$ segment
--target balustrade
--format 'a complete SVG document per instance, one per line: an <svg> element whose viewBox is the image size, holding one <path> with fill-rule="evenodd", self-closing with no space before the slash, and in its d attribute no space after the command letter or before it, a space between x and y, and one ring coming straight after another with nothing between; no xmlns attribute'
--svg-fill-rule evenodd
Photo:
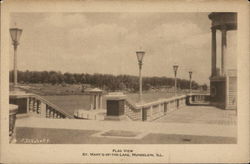
<svg viewBox="0 0 250 164"><path fill-rule="evenodd" d="M31 94L22 95L16 95L12 97L11 96L12 101L16 99L24 99L23 103L27 104L26 105L25 108L26 108L25 110L27 114L32 114L32 115L37 117L52 118L73 118L73 117L64 112L57 106L53 104L41 97L37 95ZM21 105L17 103L16 105Z"/></svg>
<svg viewBox="0 0 250 164"><path fill-rule="evenodd" d="M167 99L164 99L149 103L147 103L140 105L134 104L136 105L134 105L130 103L126 100L125 103L125 114L133 120L151 121L163 116L169 112L170 112L186 105L186 96L178 96L180 97L175 97Z"/></svg>

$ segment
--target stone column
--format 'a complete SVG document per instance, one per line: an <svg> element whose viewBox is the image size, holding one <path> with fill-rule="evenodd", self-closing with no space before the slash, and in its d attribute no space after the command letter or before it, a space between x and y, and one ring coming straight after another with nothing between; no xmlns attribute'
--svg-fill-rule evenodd
<svg viewBox="0 0 250 164"><path fill-rule="evenodd" d="M212 76L216 76L216 29L212 27L211 29L212 33L212 39L211 46L212 44L211 48L212 47L211 53L212 51L211 59L212 63L211 61L211 71L212 75L210 76L214 77Z"/></svg>
<svg viewBox="0 0 250 164"><path fill-rule="evenodd" d="M222 36L221 37L221 73L224 77L226 69L226 49L227 45L226 34L227 36L226 31L227 33L226 28L225 26L222 26L221 31Z"/></svg>
<svg viewBox="0 0 250 164"><path fill-rule="evenodd" d="M46 104L45 103L41 103L41 110L40 108L41 112L41 117L46 118Z"/></svg>
<svg viewBox="0 0 250 164"><path fill-rule="evenodd" d="M95 97L95 109L98 109L98 94L96 94Z"/></svg>
<svg viewBox="0 0 250 164"><path fill-rule="evenodd" d="M99 98L99 109L102 109L102 95L100 93Z"/></svg>
<svg viewBox="0 0 250 164"><path fill-rule="evenodd" d="M93 95L93 109L96 109L96 95Z"/></svg>
<svg viewBox="0 0 250 164"><path fill-rule="evenodd" d="M17 85L18 80L17 79L17 75L18 77L17 72L17 45L18 44L14 45L14 87L18 86Z"/></svg>
<svg viewBox="0 0 250 164"><path fill-rule="evenodd" d="M93 96L94 95L90 94L90 110L94 110L93 109L94 106L92 105L94 105L93 102L94 101Z"/></svg>

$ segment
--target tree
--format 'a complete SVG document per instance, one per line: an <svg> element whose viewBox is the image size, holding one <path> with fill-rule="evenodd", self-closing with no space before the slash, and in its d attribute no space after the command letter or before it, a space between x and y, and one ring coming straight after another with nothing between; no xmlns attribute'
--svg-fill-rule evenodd
<svg viewBox="0 0 250 164"><path fill-rule="evenodd" d="M119 89L123 91L124 91L128 88L126 86L122 81L119 85Z"/></svg>
<svg viewBox="0 0 250 164"><path fill-rule="evenodd" d="M45 83L58 84L56 83L65 84L74 84L78 83L91 85L93 87L98 87L110 91L124 90L128 90L136 93L139 89L139 81L138 76L124 75L117 75L117 76L109 74L85 74L69 73L67 72L63 74L59 71L58 72L54 71L30 71L18 71L18 82L31 83ZM174 87L174 78L162 77L143 77L143 90L147 90L151 88L157 88ZM189 89L189 80L183 79L178 79L178 85L183 89ZM196 82L192 81L192 89L197 89L201 86ZM9 80L13 83L13 71L9 71ZM203 84L203 90L207 90L208 86L205 84Z"/></svg>
<svg viewBox="0 0 250 164"><path fill-rule="evenodd" d="M201 86L203 91L207 91L208 88L207 84L204 84Z"/></svg>
<svg viewBox="0 0 250 164"><path fill-rule="evenodd" d="M53 73L54 74L51 74L49 78L49 82L53 84L53 85L59 82L59 79L57 74Z"/></svg>

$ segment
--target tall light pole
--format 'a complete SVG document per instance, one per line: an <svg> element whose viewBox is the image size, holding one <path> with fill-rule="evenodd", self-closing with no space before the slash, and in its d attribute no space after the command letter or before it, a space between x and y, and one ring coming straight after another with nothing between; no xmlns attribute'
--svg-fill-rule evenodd
<svg viewBox="0 0 250 164"><path fill-rule="evenodd" d="M188 92L192 93L192 73L194 72L190 71L189 71L190 85L189 89L191 90Z"/></svg>
<svg viewBox="0 0 250 164"><path fill-rule="evenodd" d="M139 69L139 103L143 102L142 101L142 77L141 73L142 65L143 64L142 61L145 54L145 52L143 51L137 51L136 53L138 61Z"/></svg>
<svg viewBox="0 0 250 164"><path fill-rule="evenodd" d="M19 41L22 33L22 29L16 28L10 28L9 31L10 29L10 33L12 41L12 42L14 49L14 88L18 87L17 86L17 48L19 44Z"/></svg>
<svg viewBox="0 0 250 164"><path fill-rule="evenodd" d="M177 75L178 65L174 65L173 67L175 78L175 97L177 94L177 77L176 79Z"/></svg>

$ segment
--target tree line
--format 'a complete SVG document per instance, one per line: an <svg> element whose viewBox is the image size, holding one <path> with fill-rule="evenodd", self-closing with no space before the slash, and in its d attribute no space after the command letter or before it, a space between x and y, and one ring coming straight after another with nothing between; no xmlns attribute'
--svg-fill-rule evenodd
<svg viewBox="0 0 250 164"><path fill-rule="evenodd" d="M139 82L137 76L127 75L118 75L104 74L72 73L67 73L69 72L64 73L53 71L25 71L18 71L18 83L49 83L54 85L59 84L65 85L66 84L87 84L93 87L97 87L109 91L125 90L129 91L134 92L139 90ZM172 88L174 85L174 78L164 77L143 77L143 90L166 88ZM189 80L183 79L177 79L178 88L183 89L189 89L189 84L190 84ZM196 82L192 80L192 88L197 89L200 87L206 87L205 84L201 86ZM10 82L13 82L13 71L10 71Z"/></svg>

